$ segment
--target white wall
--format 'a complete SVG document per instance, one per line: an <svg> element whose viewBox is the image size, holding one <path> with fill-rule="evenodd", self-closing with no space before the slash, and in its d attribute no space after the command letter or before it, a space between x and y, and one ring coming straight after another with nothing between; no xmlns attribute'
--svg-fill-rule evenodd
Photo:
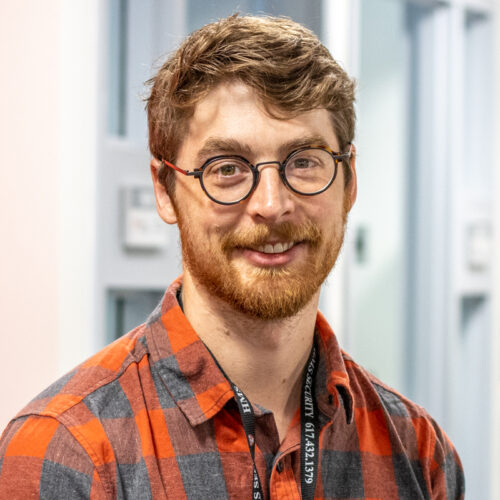
<svg viewBox="0 0 500 500"><path fill-rule="evenodd" d="M102 344L97 327L95 314L96 262L97 186L99 177L98 142L104 128L100 110L104 89L101 77L102 53L102 26L105 21L106 3L99 0L58 0L61 15L59 29L59 50L60 56L58 106L59 110L59 240L58 295L59 301L58 324L58 371L63 374L96 351Z"/></svg>
<svg viewBox="0 0 500 500"><path fill-rule="evenodd" d="M58 133L57 100L59 56L58 28L60 17L56 1L38 2L22 1L2 2L0 6L0 59L3 70L0 97L1 174L0 191L1 206L0 223L2 242L0 249L0 265L2 280L0 311L2 322L0 337L2 348L2 362L0 366L0 427L4 426L9 416L53 378L57 372L58 296L57 282L58 270L57 240L59 235L58 218Z"/></svg>
<svg viewBox="0 0 500 500"><path fill-rule="evenodd" d="M0 201L0 231L2 235L0 250L0 273L2 280L0 299L2 362L0 366L0 429L29 400L62 373L61 359L71 365L77 356L80 360L91 352L89 303L92 295L92 241L94 218L92 206L92 174L95 170L92 139L95 135L95 121L92 116L96 103L95 74L97 70L95 44L97 12L97 0L18 0L0 3L0 60L3 74L0 83Z"/></svg>
<svg viewBox="0 0 500 500"><path fill-rule="evenodd" d="M497 196L500 192L500 57L497 56L500 52L500 1L496 0L495 5L495 52L496 56L495 61L495 101L493 105L495 110L494 115L496 119L494 134L494 156L495 160L494 173L495 192L494 201L494 255L492 260L493 264L493 343L491 351L493 372L492 390L493 414L491 430L492 442L492 458L490 467L492 482L492 498L500 498L500 476L498 472L500 468L500 196Z"/></svg>
<svg viewBox="0 0 500 500"><path fill-rule="evenodd" d="M348 279L348 320L349 341L345 347L356 360L391 386L404 391L404 368L401 354L404 350L404 294L405 217L405 188L407 137L407 36L404 23L405 3L383 0L366 0L359 3L359 47L356 145L357 151L358 197L350 216L351 244L351 262ZM355 240L363 238L365 246L364 258L356 257Z"/></svg>

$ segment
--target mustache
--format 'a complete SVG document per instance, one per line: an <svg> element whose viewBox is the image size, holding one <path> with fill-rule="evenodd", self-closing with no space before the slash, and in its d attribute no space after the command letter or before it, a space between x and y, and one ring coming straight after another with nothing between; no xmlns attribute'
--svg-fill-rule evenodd
<svg viewBox="0 0 500 500"><path fill-rule="evenodd" d="M322 240L322 233L318 226L310 221L299 224L295 224L290 222L269 225L265 224L258 224L250 228L230 231L221 237L221 245L224 252L228 252L236 248L240 248L257 247L266 244L271 238L285 241L306 242L312 247L318 247Z"/></svg>

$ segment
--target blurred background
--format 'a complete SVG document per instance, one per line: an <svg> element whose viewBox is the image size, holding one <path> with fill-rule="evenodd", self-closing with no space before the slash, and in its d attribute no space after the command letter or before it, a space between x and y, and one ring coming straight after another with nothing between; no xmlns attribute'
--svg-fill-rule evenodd
<svg viewBox="0 0 500 500"><path fill-rule="evenodd" d="M500 104L500 37L498 27L498 2L492 0L116 0L20 0L0 3L0 146L1 312L0 429L33 396L57 377L146 318L171 280L181 272L176 229L164 225L156 214L150 176L143 84L186 34L208 22L235 12L285 15L310 27L357 82L358 200L352 212L342 256L323 291L320 304L345 348L359 363L430 411L455 443L465 467L469 499L500 499L500 265L500 201Z"/></svg>

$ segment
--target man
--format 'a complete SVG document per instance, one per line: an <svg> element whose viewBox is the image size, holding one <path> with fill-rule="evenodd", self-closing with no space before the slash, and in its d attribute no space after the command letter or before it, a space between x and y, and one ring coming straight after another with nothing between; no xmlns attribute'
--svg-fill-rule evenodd
<svg viewBox="0 0 500 500"><path fill-rule="evenodd" d="M9 424L0 442L0 498L221 498L394 499L463 498L464 484L460 461L448 438L425 411L373 377L340 350L332 331L317 309L321 285L336 261L342 243L347 215L356 198L354 131L354 84L310 31L288 20L234 16L206 26L189 37L151 80L152 88L147 105L152 156L151 169L159 214L165 222L180 226L184 275L173 283L148 321L103 350L38 396Z"/></svg>

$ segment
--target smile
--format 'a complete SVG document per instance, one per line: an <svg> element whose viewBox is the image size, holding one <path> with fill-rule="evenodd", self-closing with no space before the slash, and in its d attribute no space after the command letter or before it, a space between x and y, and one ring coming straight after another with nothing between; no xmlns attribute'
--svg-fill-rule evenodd
<svg viewBox="0 0 500 500"><path fill-rule="evenodd" d="M284 266L292 263L300 256L304 256L304 246L302 241L292 241L288 242L266 243L262 245L252 247L240 248L239 251L241 254L251 265L263 268L269 267Z"/></svg>
<svg viewBox="0 0 500 500"><path fill-rule="evenodd" d="M291 241L293 242L278 243L274 244L268 244L259 246L257 249L259 252L269 254L282 253L287 251L295 245L295 242Z"/></svg>

